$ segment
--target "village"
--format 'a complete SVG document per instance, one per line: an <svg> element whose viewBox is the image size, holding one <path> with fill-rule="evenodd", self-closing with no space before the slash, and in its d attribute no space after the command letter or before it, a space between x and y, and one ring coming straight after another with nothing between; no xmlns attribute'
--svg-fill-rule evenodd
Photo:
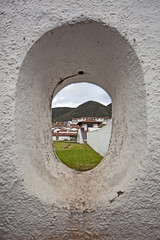
<svg viewBox="0 0 160 240"><path fill-rule="evenodd" d="M111 119L107 117L82 117L78 118L72 118L72 121L68 121L60 122L53 123L52 128L52 137L53 141L74 141L80 144L87 143L88 143L87 138L87 134L88 136L89 132L97 131L99 130L109 123Z"/></svg>

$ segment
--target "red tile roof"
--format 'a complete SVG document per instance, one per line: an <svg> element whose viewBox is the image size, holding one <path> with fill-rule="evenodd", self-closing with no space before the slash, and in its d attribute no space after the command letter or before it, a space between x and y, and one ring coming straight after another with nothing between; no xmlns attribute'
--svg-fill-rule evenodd
<svg viewBox="0 0 160 240"><path fill-rule="evenodd" d="M76 124L79 125L80 125L84 123L94 123L101 124L103 122L99 121L87 120L83 121L80 121Z"/></svg>
<svg viewBox="0 0 160 240"><path fill-rule="evenodd" d="M76 124L71 124L69 125L73 128L81 128Z"/></svg>
<svg viewBox="0 0 160 240"><path fill-rule="evenodd" d="M54 127L67 127L67 124L55 124Z"/></svg>
<svg viewBox="0 0 160 240"><path fill-rule="evenodd" d="M73 133L67 132L69 133L52 133L52 136L77 136L77 132Z"/></svg>
<svg viewBox="0 0 160 240"><path fill-rule="evenodd" d="M102 123L98 126L101 127L105 126L107 125Z"/></svg>

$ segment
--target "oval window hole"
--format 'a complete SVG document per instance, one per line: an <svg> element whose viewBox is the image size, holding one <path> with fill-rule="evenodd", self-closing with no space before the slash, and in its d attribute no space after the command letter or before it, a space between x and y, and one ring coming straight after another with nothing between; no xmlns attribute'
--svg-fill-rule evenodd
<svg viewBox="0 0 160 240"><path fill-rule="evenodd" d="M111 134L111 126L112 106L111 99L107 93L103 89L96 85L88 83L82 82L84 83L76 83L69 85L61 90L53 99L52 104L52 138L54 143L56 154L61 161L66 165L71 168L80 171L87 171L93 168L98 165L106 154L108 150L109 143ZM83 71L79 71L78 74L83 74Z"/></svg>

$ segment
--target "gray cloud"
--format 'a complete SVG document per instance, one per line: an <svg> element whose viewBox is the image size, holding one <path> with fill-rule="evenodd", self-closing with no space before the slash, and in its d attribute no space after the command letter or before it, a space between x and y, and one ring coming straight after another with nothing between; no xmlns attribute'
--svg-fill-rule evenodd
<svg viewBox="0 0 160 240"><path fill-rule="evenodd" d="M52 103L52 107L76 107L81 104L83 103L91 100L99 102L105 105L108 105L111 101L111 100L108 94L100 87L96 85L88 83L75 83L77 84L73 84L69 85L61 90L53 99Z"/></svg>

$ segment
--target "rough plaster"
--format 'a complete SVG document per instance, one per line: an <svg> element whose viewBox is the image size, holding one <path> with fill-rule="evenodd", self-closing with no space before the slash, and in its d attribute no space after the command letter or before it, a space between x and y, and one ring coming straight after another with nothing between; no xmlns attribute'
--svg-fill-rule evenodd
<svg viewBox="0 0 160 240"><path fill-rule="evenodd" d="M135 240L148 239L158 240L160 235L159 202L159 159L160 155L159 138L160 107L159 80L160 71L159 45L160 1L97 1L47 0L21 1L1 1L0 16L0 38L1 50L0 55L1 69L0 104L1 108L0 117L1 146L0 150L1 162L1 205L0 240L45 239L116 239ZM91 171L84 173L79 173L64 166L55 156L51 142L51 113L50 106L52 96L69 83L87 81L103 87L111 96L113 105L113 123L111 141L108 153L100 165ZM83 70L85 74L81 76L76 75L79 70Z"/></svg>
<svg viewBox="0 0 160 240"><path fill-rule="evenodd" d="M102 156L104 157L107 154L109 146L111 134L112 126L112 121L109 121L106 126L103 127L95 131L88 131L87 134L87 144L88 144L97 152Z"/></svg>

